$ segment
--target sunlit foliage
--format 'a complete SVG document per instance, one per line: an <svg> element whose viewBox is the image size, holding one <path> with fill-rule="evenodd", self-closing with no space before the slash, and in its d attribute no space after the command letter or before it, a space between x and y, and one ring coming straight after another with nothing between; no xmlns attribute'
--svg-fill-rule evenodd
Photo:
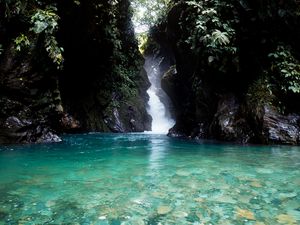
<svg viewBox="0 0 300 225"><path fill-rule="evenodd" d="M149 0L131 0L131 2L133 13L133 22L138 33L147 31L150 27L155 25L160 17L164 17L167 13L168 5L170 4L170 0L153 0L155 1Z"/></svg>

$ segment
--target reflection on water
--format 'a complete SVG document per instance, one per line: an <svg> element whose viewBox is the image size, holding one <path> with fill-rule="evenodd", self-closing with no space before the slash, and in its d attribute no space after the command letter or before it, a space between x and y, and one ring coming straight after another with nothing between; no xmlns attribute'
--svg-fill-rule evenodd
<svg viewBox="0 0 300 225"><path fill-rule="evenodd" d="M150 152L149 161L149 169L150 171L162 169L163 165L161 162L163 162L164 158L165 157L166 157L168 146L169 148L168 141L169 140L157 139L150 139L150 143L149 148Z"/></svg>
<svg viewBox="0 0 300 225"><path fill-rule="evenodd" d="M194 224L247 224L251 225L274 224L300 224L300 147L264 146L242 146L225 144L203 143L171 139L163 135L135 134L89 134L67 136L64 143L56 144L0 147L0 224Z"/></svg>

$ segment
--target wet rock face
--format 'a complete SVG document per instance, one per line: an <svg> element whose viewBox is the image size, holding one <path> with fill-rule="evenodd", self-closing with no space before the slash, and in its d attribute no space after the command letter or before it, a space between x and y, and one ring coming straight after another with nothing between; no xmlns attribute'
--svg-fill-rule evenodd
<svg viewBox="0 0 300 225"><path fill-rule="evenodd" d="M299 128L300 115L296 114L282 115L277 109L266 104L252 104L248 103L242 98L238 98L236 94L232 93L227 93L219 94L218 99L205 97L205 95L198 94L196 98L186 100L194 105L194 110L192 107L187 109L179 107L182 102L178 102L178 91L180 88L175 78L179 75L170 71L163 76L162 84L166 91L176 104L177 122L175 126L170 130L168 135L172 137L183 138L206 138L243 143L285 144L289 144L296 145L300 143L300 126ZM209 95L210 89L205 86L201 91ZM207 107L217 103L217 107ZM213 117L208 117L211 113ZM210 103L207 99L211 99Z"/></svg>
<svg viewBox="0 0 300 225"><path fill-rule="evenodd" d="M265 143L276 144L281 144L279 143L288 144L299 144L300 136L300 129L299 125L300 119L300 115L295 114L291 114L284 116L279 113L273 108L269 106L265 106L263 114L261 119L262 129L262 138Z"/></svg>
<svg viewBox="0 0 300 225"><path fill-rule="evenodd" d="M243 143L248 143L254 135L247 121L247 118L243 114L241 105L236 97L232 94L228 94L223 96L219 101L218 107L212 123L210 127L211 136L213 136L219 139L229 141L235 141Z"/></svg>
<svg viewBox="0 0 300 225"><path fill-rule="evenodd" d="M165 74L162 80L162 86L175 105L176 125L169 132L169 136L175 137L204 138L243 143L286 144L299 144L299 118L300 112L299 108L293 106L295 101L283 97L284 94L271 91L269 98L264 100L264 92L261 96L262 91L266 86L258 88L251 95L255 96L252 102L248 99L250 90L260 78L263 73L261 68L268 64L267 56L271 45L264 35L273 36L280 39L282 32L274 34L272 26L278 26L276 22L267 23L257 14L248 14L247 10L237 7L237 16L241 18L237 35L240 54L239 62L233 62L232 65L226 64L227 56L225 56L222 66L227 69L214 68L214 64L206 63L207 58L201 53L205 47L199 47L198 51L194 51L185 42L189 35L187 31L181 28L185 22L179 18L184 17L187 6L183 3L176 4L169 12L165 26L159 30L161 36L166 35L169 42L156 40L162 49L166 45L171 46L176 62L176 73L171 69ZM284 115L276 108L269 105L276 105L279 101L290 112L295 114ZM265 11L262 5L253 8L255 12ZM254 32L261 29L262 33ZM288 28L283 24L284 29ZM265 6L271 4L267 2ZM294 98L299 100L299 96Z"/></svg>
<svg viewBox="0 0 300 225"><path fill-rule="evenodd" d="M39 123L34 123L28 120L21 120L16 117L11 116L7 118L4 124L2 124L2 128L0 132L0 143L4 144L19 143L42 143L59 142L62 140L58 136L54 131L50 129L48 125Z"/></svg>
<svg viewBox="0 0 300 225"><path fill-rule="evenodd" d="M14 50L13 43L5 50L0 62L0 144L3 143L7 144L12 143L31 143L54 142L61 141L56 132L51 128L50 123L57 124L60 117L59 107L60 99L55 73L51 74L54 71L49 67L50 74L42 70L38 62L48 65L45 55L41 52L39 52L38 35L33 39L35 40L26 53L20 53ZM39 60L36 59L38 53L39 55Z"/></svg>
<svg viewBox="0 0 300 225"><path fill-rule="evenodd" d="M276 110L275 108L268 105L258 106L252 105L253 108L249 108L242 103L233 94L228 94L221 97L219 101L217 110L212 121L207 121L195 123L193 128L187 128L183 121L181 125L178 122L169 132L168 136L183 138L181 137L196 138L210 138L219 140L230 141L241 143L252 143L275 144L279 144L298 145L300 142L300 115L296 114L283 115ZM207 123L209 124L207 129Z"/></svg>
<svg viewBox="0 0 300 225"><path fill-rule="evenodd" d="M177 99L176 86L177 73L176 66L171 66L168 71L164 74L162 78L161 83L162 88L171 99L174 100L173 104L176 105L177 103L175 100Z"/></svg>
<svg viewBox="0 0 300 225"><path fill-rule="evenodd" d="M113 114L109 113L104 120L106 125L108 126L109 130L115 133L134 132L142 132L146 130L151 130L151 118L148 114L144 114L140 113L137 107L138 106L126 105L121 106L123 107L113 109Z"/></svg>

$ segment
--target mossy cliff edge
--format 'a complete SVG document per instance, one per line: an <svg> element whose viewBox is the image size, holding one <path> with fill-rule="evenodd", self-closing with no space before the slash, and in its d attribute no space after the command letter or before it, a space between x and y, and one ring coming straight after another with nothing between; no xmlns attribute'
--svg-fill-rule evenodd
<svg viewBox="0 0 300 225"><path fill-rule="evenodd" d="M131 21L130 5L128 0L112 1L76 1L72 0L60 1L10 0L12 1L0 1L0 143L23 143L60 141L59 134L71 132L103 131L112 132L128 132L149 130L151 126L151 119L146 111L147 96L146 91L149 86L149 81L142 67L143 59L138 50Z"/></svg>

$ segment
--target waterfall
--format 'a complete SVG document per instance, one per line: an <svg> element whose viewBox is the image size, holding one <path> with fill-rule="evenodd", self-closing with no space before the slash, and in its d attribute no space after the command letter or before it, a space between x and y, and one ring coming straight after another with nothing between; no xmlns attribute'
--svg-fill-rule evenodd
<svg viewBox="0 0 300 225"><path fill-rule="evenodd" d="M169 129L174 126L175 122L171 117L170 108L170 100L166 94L161 87L161 82L162 74L159 68L159 66L163 58L150 57L146 57L144 67L146 71L151 84L151 85L147 92L150 98L149 99L147 111L151 115L152 119L152 133L167 134Z"/></svg>

